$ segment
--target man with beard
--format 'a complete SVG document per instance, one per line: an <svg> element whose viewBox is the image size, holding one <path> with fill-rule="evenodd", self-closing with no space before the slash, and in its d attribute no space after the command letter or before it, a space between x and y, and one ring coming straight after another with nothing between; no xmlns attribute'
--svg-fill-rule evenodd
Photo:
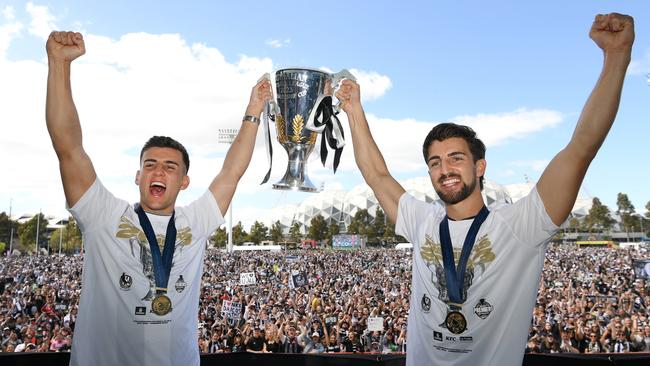
<svg viewBox="0 0 650 366"><path fill-rule="evenodd" d="M423 152L432 184L444 204L422 202L409 195L390 174L369 129L361 103L359 85L346 79L337 93L342 108L348 116L356 161L364 178L390 219L396 223L396 233L406 237L413 245L412 298L410 303L407 366L432 364L441 365L521 365L548 241L570 213L587 169L603 142L615 118L634 37L633 18L620 14L596 15L589 35L604 53L604 63L601 75L581 114L570 142L550 163L529 195L513 204L487 210L481 194L486 167L485 146L471 128L451 123L441 124L433 128L424 141Z"/></svg>

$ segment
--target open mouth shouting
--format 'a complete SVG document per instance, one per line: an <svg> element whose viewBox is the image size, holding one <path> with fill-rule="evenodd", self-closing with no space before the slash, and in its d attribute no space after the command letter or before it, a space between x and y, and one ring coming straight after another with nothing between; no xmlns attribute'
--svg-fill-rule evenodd
<svg viewBox="0 0 650 366"><path fill-rule="evenodd" d="M156 197L160 197L163 196L166 190L166 186L164 183L160 182L152 182L150 185L149 190L152 196Z"/></svg>

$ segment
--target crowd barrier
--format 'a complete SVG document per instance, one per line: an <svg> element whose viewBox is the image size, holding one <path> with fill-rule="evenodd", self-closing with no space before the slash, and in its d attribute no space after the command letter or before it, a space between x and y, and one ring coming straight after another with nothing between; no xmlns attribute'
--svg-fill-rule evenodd
<svg viewBox="0 0 650 366"><path fill-rule="evenodd" d="M265 354L243 353L228 353L224 354L201 354L201 366L236 366L249 365L272 366L340 366L346 365L363 366L405 366L405 356L401 354L382 355L378 354L322 354L318 355L310 354ZM552 355L542 354L527 354L524 358L523 366L606 366L650 366L650 353L629 353L627 354L556 354ZM69 364L70 353L0 353L0 365L5 366L65 366Z"/></svg>

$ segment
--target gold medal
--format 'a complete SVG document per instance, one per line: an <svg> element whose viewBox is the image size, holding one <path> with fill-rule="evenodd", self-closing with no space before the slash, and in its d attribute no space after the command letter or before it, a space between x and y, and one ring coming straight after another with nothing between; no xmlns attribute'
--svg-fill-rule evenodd
<svg viewBox="0 0 650 366"><path fill-rule="evenodd" d="M152 300L151 311L155 314L161 316L168 314L172 309L172 304L170 298L163 294L159 294Z"/></svg>
<svg viewBox="0 0 650 366"><path fill-rule="evenodd" d="M467 328L467 323L466 319L462 313L458 311L450 311L447 315L445 321L445 325L449 331L455 334L460 334L464 332Z"/></svg>

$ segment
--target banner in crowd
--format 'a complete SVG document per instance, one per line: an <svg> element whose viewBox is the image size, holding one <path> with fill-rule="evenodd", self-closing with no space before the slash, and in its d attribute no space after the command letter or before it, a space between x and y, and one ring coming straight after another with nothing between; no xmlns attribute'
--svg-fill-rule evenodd
<svg viewBox="0 0 650 366"><path fill-rule="evenodd" d="M287 255L286 257L285 255L285 260L290 263L298 262L300 259L300 257L296 255Z"/></svg>
<svg viewBox="0 0 650 366"><path fill-rule="evenodd" d="M290 289L301 287L307 285L308 281L306 272L302 271L293 270L290 277L289 278L289 288L292 288Z"/></svg>
<svg viewBox="0 0 650 366"><path fill-rule="evenodd" d="M637 278L646 279L650 279L650 259L635 259L637 260L633 260L633 266L636 279Z"/></svg>
<svg viewBox="0 0 650 366"><path fill-rule="evenodd" d="M383 317L368 317L367 323L369 332L370 331L383 331L384 329L383 324L384 326L384 321Z"/></svg>
<svg viewBox="0 0 650 366"><path fill-rule="evenodd" d="M617 304L618 300L617 296L607 295L587 295L586 298L589 301L595 302L598 301L606 302L608 301L613 304Z"/></svg>
<svg viewBox="0 0 650 366"><path fill-rule="evenodd" d="M334 249L361 249L365 248L365 238L364 236L353 234L355 235L345 234L341 234L332 236L332 245Z"/></svg>
<svg viewBox="0 0 650 366"><path fill-rule="evenodd" d="M244 286L257 284L256 283L256 279L255 274L254 272L246 272L240 274L240 285Z"/></svg>
<svg viewBox="0 0 650 366"><path fill-rule="evenodd" d="M237 320L241 318L242 310L242 304L239 302L235 302L228 300L223 300L221 314L224 318L229 319Z"/></svg>

